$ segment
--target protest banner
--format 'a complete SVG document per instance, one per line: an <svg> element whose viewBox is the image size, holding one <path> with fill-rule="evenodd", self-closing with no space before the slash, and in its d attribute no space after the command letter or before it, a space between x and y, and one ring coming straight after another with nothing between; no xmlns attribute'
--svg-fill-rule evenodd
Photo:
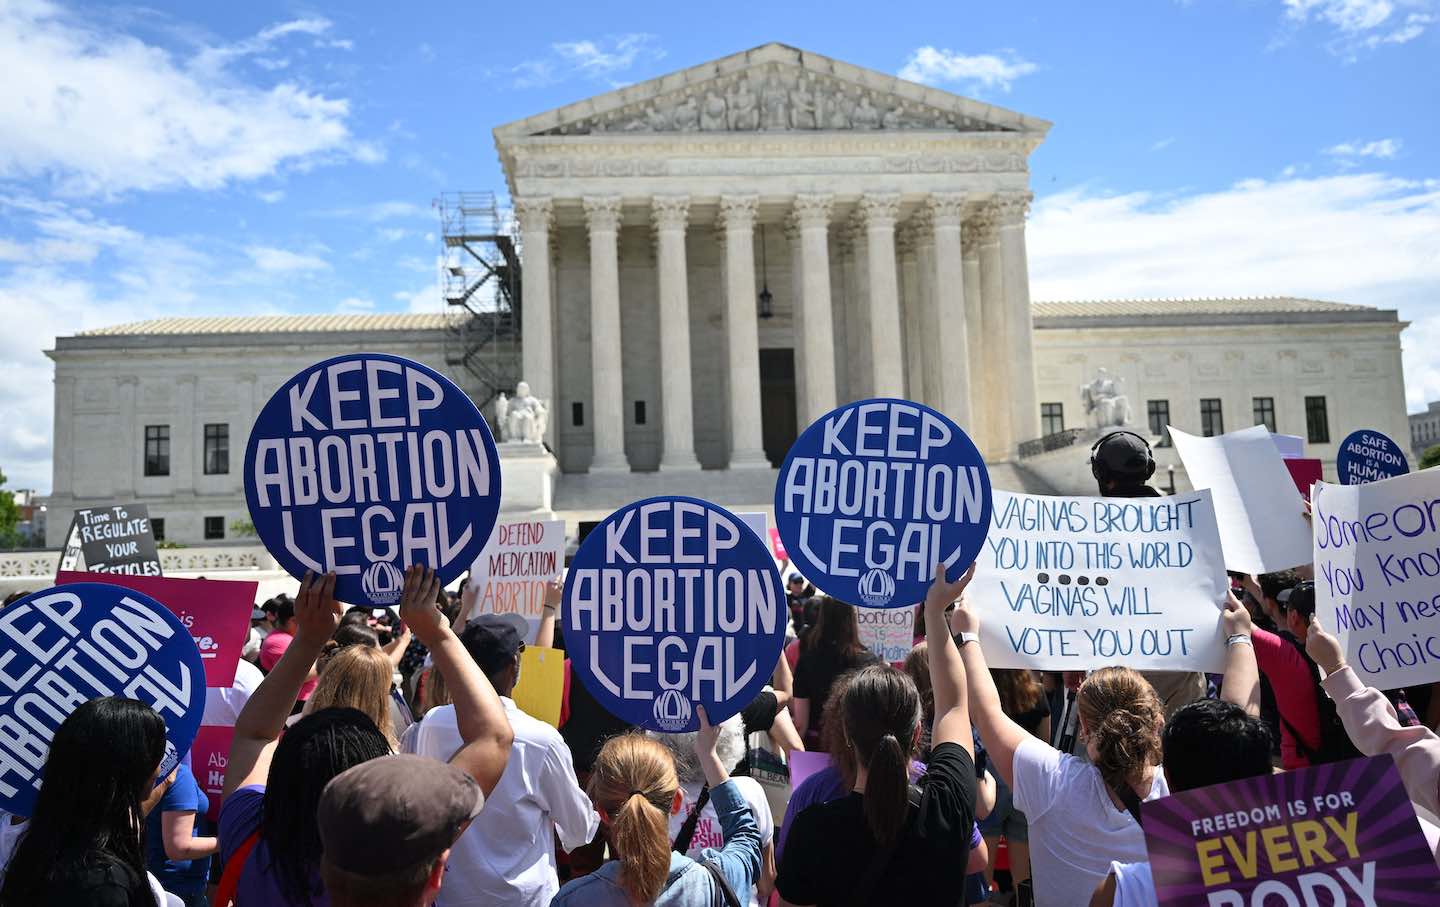
<svg viewBox="0 0 1440 907"><path fill-rule="evenodd" d="M879 609L859 607L856 610L861 642L866 648L887 663L893 664L903 662L913 646L915 613L914 608L898 609Z"/></svg>
<svg viewBox="0 0 1440 907"><path fill-rule="evenodd" d="M202 725L197 732L190 750L190 767L195 779L210 800L206 816L211 822L218 822L229 752L234 738L234 726Z"/></svg>
<svg viewBox="0 0 1440 907"><path fill-rule="evenodd" d="M1440 470L1430 470L1363 485L1317 484L1314 495L1313 533L1316 616L1342 641L1347 661L1365 684L1386 690L1440 680L1440 503Z"/></svg>
<svg viewBox="0 0 1440 907"><path fill-rule="evenodd" d="M1262 425L1214 437L1195 437L1173 427L1168 430L1194 489L1211 491L1227 569L1256 575L1292 568L1310 561L1309 527L1304 517L1304 505L1269 432Z"/></svg>
<svg viewBox="0 0 1440 907"><path fill-rule="evenodd" d="M1328 764L1275 775L1269 774L1178 793L1142 804L1143 825L1157 901L1169 907L1323 907L1440 904L1440 874L1391 755Z"/></svg>
<svg viewBox="0 0 1440 907"><path fill-rule="evenodd" d="M80 704L96 697L115 696L138 699L152 706L165 720L167 742L158 777L165 778L189 749L204 711L206 690L201 656L184 626L164 606L144 594L111 584L77 583L33 593L0 611L0 758L0 810L28 817L40 786L50 740L64 719Z"/></svg>
<svg viewBox="0 0 1440 907"><path fill-rule="evenodd" d="M1402 447L1389 437L1377 431L1365 429L1353 432L1342 441L1337 454L1336 467L1340 484L1347 485L1363 484L1407 474L1410 470Z"/></svg>
<svg viewBox="0 0 1440 907"><path fill-rule="evenodd" d="M1284 460L1304 458L1304 439L1298 436L1271 433L1270 437Z"/></svg>
<svg viewBox="0 0 1440 907"><path fill-rule="evenodd" d="M873 608L914 606L922 601L938 563L944 562L948 578L957 579L980 552L990 521L992 489L983 458L969 438L946 416L926 406L902 400L872 398L837 408L810 425L792 446L781 469L775 492L776 524L793 565L819 589L840 600Z"/></svg>
<svg viewBox="0 0 1440 907"><path fill-rule="evenodd" d="M1224 644L1220 621L1227 585L1214 509L1208 492L1151 498L1052 497L996 491L992 526L967 597L981 613L980 644L991 667L1051 670L1088 670L1121 663L1131 668L1218 672L1224 669Z"/></svg>
<svg viewBox="0 0 1440 907"><path fill-rule="evenodd" d="M519 678L511 695L518 708L535 718L555 727L559 726L564 686L564 666L565 652L558 649L528 646L521 652Z"/></svg>
<svg viewBox="0 0 1440 907"><path fill-rule="evenodd" d="M471 399L451 381L425 365L392 355L364 353L332 358L309 367L281 386L260 411L246 447L244 480L247 503L258 536L287 572L299 579L308 571L335 572L337 600L386 608L399 603L405 567L420 563L435 569L443 586L471 565L489 537L500 507L500 474L497 450L488 426Z"/></svg>
<svg viewBox="0 0 1440 907"><path fill-rule="evenodd" d="M717 724L745 707L770 679L783 647L788 611L780 580L767 547L737 516L709 502L683 497L657 497L629 504L602 521L577 550L567 576L562 617L566 646L573 668L594 698L614 716L648 729L665 732L693 731L700 727L693 706L704 705L711 722Z"/></svg>
<svg viewBox="0 0 1440 907"><path fill-rule="evenodd" d="M56 585L89 582L106 582L141 592L165 606L188 630L195 642L204 665L206 687L227 688L233 684L237 665L249 633L251 614L255 606L257 583L253 581L231 581L115 575L100 577L89 573L62 571L56 575Z"/></svg>
<svg viewBox="0 0 1440 907"><path fill-rule="evenodd" d="M780 536L779 529L771 526L768 530L768 536L774 558L781 563L789 563L789 558Z"/></svg>
<svg viewBox="0 0 1440 907"><path fill-rule="evenodd" d="M565 524L563 520L536 521L496 524L485 547L471 566L469 583L476 584L479 590L474 614L518 614L528 625L527 642L534 642L543 612L547 584L559 577L564 565L565 540Z"/></svg>
<svg viewBox="0 0 1440 907"><path fill-rule="evenodd" d="M1323 465L1321 460L1314 458L1288 458L1283 461L1286 468L1290 475L1293 482L1304 500L1310 500L1311 489L1315 482L1323 481Z"/></svg>
<svg viewBox="0 0 1440 907"><path fill-rule="evenodd" d="M96 573L150 576L162 576L161 565L146 504L129 504L98 508L82 508L75 512L56 572L77 569L82 559L87 572Z"/></svg>

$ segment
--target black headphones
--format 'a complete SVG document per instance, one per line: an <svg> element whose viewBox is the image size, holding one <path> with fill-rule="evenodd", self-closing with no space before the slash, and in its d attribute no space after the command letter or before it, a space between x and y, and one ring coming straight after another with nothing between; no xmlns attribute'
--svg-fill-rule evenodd
<svg viewBox="0 0 1440 907"><path fill-rule="evenodd" d="M1146 481L1153 476L1156 466L1152 451L1148 440L1134 432L1127 430L1117 430L1105 434L1092 445L1089 458L1092 475L1098 482L1102 479L1097 468L1096 454L1099 448L1111 439L1121 435L1129 435L1141 441L1146 452L1146 464L1142 481Z"/></svg>

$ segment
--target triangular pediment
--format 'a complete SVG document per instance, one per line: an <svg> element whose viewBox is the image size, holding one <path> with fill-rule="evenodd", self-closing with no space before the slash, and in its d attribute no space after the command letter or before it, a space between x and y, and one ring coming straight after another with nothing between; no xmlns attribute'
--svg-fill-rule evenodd
<svg viewBox="0 0 1440 907"><path fill-rule="evenodd" d="M496 128L497 141L535 136L555 136L844 131L936 131L1026 133L1043 138L1050 122L778 43L774 43L616 90Z"/></svg>

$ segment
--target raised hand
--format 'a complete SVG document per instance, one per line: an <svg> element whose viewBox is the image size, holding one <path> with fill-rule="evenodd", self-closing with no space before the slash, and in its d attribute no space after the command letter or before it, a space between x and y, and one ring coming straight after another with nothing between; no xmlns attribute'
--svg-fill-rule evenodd
<svg viewBox="0 0 1440 907"><path fill-rule="evenodd" d="M1312 618L1308 628L1305 645L1306 651L1310 656L1325 672L1327 676L1335 673L1345 667L1344 650L1338 638L1323 629L1318 615Z"/></svg>
<svg viewBox="0 0 1440 907"><path fill-rule="evenodd" d="M1226 636L1242 635L1249 636L1253 635L1253 625L1250 613L1232 592L1227 592L1225 607L1222 617L1222 624Z"/></svg>
<svg viewBox="0 0 1440 907"><path fill-rule="evenodd" d="M435 571L422 565L412 565L406 569L399 616L420 642L430 648L442 637L447 624L437 605L437 597L441 586Z"/></svg>
<svg viewBox="0 0 1440 907"><path fill-rule="evenodd" d="M965 593L975 573L976 564L972 563L956 582L946 581L944 564L936 564L935 576L927 593L925 605L927 633L931 623L930 613L941 613L952 602L959 602L950 617L950 633L966 632L975 633L979 632L980 622L978 614L970 605ZM936 621L937 628L945 622L941 619Z"/></svg>
<svg viewBox="0 0 1440 907"><path fill-rule="evenodd" d="M294 613L297 624L296 639L317 647L322 646L333 635L339 624L341 609L334 597L336 577L333 572L319 575L307 570L295 603Z"/></svg>

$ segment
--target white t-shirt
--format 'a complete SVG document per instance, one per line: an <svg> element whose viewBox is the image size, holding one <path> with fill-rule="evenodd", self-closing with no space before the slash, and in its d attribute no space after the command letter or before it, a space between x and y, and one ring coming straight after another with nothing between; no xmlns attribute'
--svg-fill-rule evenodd
<svg viewBox="0 0 1440 907"><path fill-rule="evenodd" d="M1112 861L1139 863L1148 859L1143 832L1128 812L1113 805L1098 769L1089 763L1059 751L1028 735L1016 750L1013 763L1013 795L1015 807L1025 813L1029 822L1029 838L1036 907L1069 907L1076 892L1092 892L1110 870ZM1169 791L1162 772L1157 767L1147 801L1167 796Z"/></svg>
<svg viewBox="0 0 1440 907"><path fill-rule="evenodd" d="M1112 862L1111 873L1115 876L1116 882L1113 907L1159 907L1150 864L1148 862L1134 863Z"/></svg>
<svg viewBox="0 0 1440 907"><path fill-rule="evenodd" d="M264 674L252 663L242 659L238 663L232 686L224 688L208 688L206 692L206 702L201 725L233 727L236 719L250 697L264 679Z"/></svg>
<svg viewBox="0 0 1440 907"><path fill-rule="evenodd" d="M740 776L731 779L748 804L759 830L761 850L773 843L774 823L769 801L762 786L752 778ZM698 860L703 849L721 849L725 843L722 829L712 802L708 801L701 812L686 855ZM682 784L683 803L679 813L669 816L669 837L674 841L699 796L703 783L697 781ZM750 899L751 907L761 907L752 885Z"/></svg>

